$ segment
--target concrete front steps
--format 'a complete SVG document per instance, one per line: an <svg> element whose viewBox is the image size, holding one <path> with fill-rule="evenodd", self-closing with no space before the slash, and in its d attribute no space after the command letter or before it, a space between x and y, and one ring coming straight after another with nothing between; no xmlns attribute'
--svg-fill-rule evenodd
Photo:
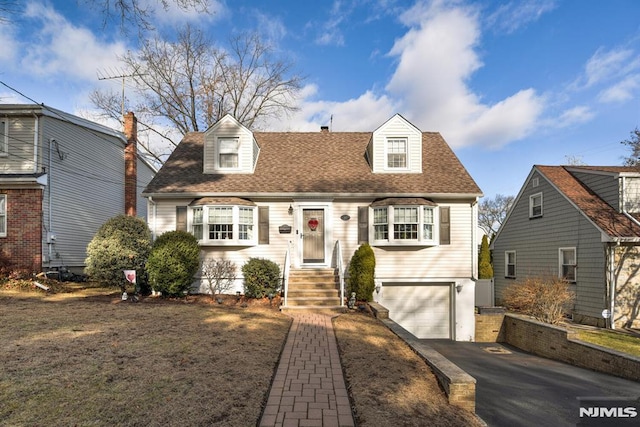
<svg viewBox="0 0 640 427"><path fill-rule="evenodd" d="M294 269L290 270L289 275L287 305L280 308L283 310L320 310L341 311L345 308L340 305L340 300L339 277L335 269L329 268L316 268L314 269Z"/></svg>

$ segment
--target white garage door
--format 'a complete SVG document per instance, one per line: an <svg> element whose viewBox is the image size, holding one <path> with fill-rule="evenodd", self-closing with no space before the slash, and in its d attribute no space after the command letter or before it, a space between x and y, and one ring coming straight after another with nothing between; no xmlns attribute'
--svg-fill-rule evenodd
<svg viewBox="0 0 640 427"><path fill-rule="evenodd" d="M422 339L433 338L451 338L451 285L408 285L404 284L392 285L384 283L383 296L380 303L389 310L389 317L398 324L418 338Z"/></svg>

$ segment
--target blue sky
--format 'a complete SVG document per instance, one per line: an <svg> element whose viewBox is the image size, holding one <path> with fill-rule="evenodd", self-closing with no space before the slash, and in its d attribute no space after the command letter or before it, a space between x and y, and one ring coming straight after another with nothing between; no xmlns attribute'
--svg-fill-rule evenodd
<svg viewBox="0 0 640 427"><path fill-rule="evenodd" d="M487 196L516 194L533 164L564 165L570 157L591 165L618 165L629 152L620 144L640 122L640 2L632 0L442 1L364 0L303 2L298 0L210 0L212 15L157 9L151 18L158 31L170 36L178 25L189 22L207 29L213 39L224 40L234 31L259 30L306 78L297 114L270 124L268 130L304 131L316 130L333 116L332 131L372 131L397 112L425 131L440 131ZM86 117L92 117L88 95L94 88L119 90L119 81L98 80L97 75L118 72L118 55L138 49L138 38L121 33L114 22L104 27L99 10L88 7L85 0L28 0L19 2L19 13L11 17L11 23L0 25L0 82L0 102L31 103L16 90L37 102Z"/></svg>

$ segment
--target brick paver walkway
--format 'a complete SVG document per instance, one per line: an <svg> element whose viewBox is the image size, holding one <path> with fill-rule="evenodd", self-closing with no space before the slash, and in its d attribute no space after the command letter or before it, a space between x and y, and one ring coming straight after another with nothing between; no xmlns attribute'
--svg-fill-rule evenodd
<svg viewBox="0 0 640 427"><path fill-rule="evenodd" d="M355 426L342 370L330 315L310 312L292 313L293 321L270 392L265 409L259 427L276 426L326 426Z"/></svg>

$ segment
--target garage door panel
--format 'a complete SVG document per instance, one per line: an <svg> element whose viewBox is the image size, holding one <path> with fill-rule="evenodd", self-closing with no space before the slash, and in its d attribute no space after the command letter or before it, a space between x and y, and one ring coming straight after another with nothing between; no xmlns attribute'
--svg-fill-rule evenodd
<svg viewBox="0 0 640 427"><path fill-rule="evenodd" d="M451 338L450 331L450 312L451 308L450 285L413 285L391 286L385 284L382 303L389 311L389 317L418 338Z"/></svg>

